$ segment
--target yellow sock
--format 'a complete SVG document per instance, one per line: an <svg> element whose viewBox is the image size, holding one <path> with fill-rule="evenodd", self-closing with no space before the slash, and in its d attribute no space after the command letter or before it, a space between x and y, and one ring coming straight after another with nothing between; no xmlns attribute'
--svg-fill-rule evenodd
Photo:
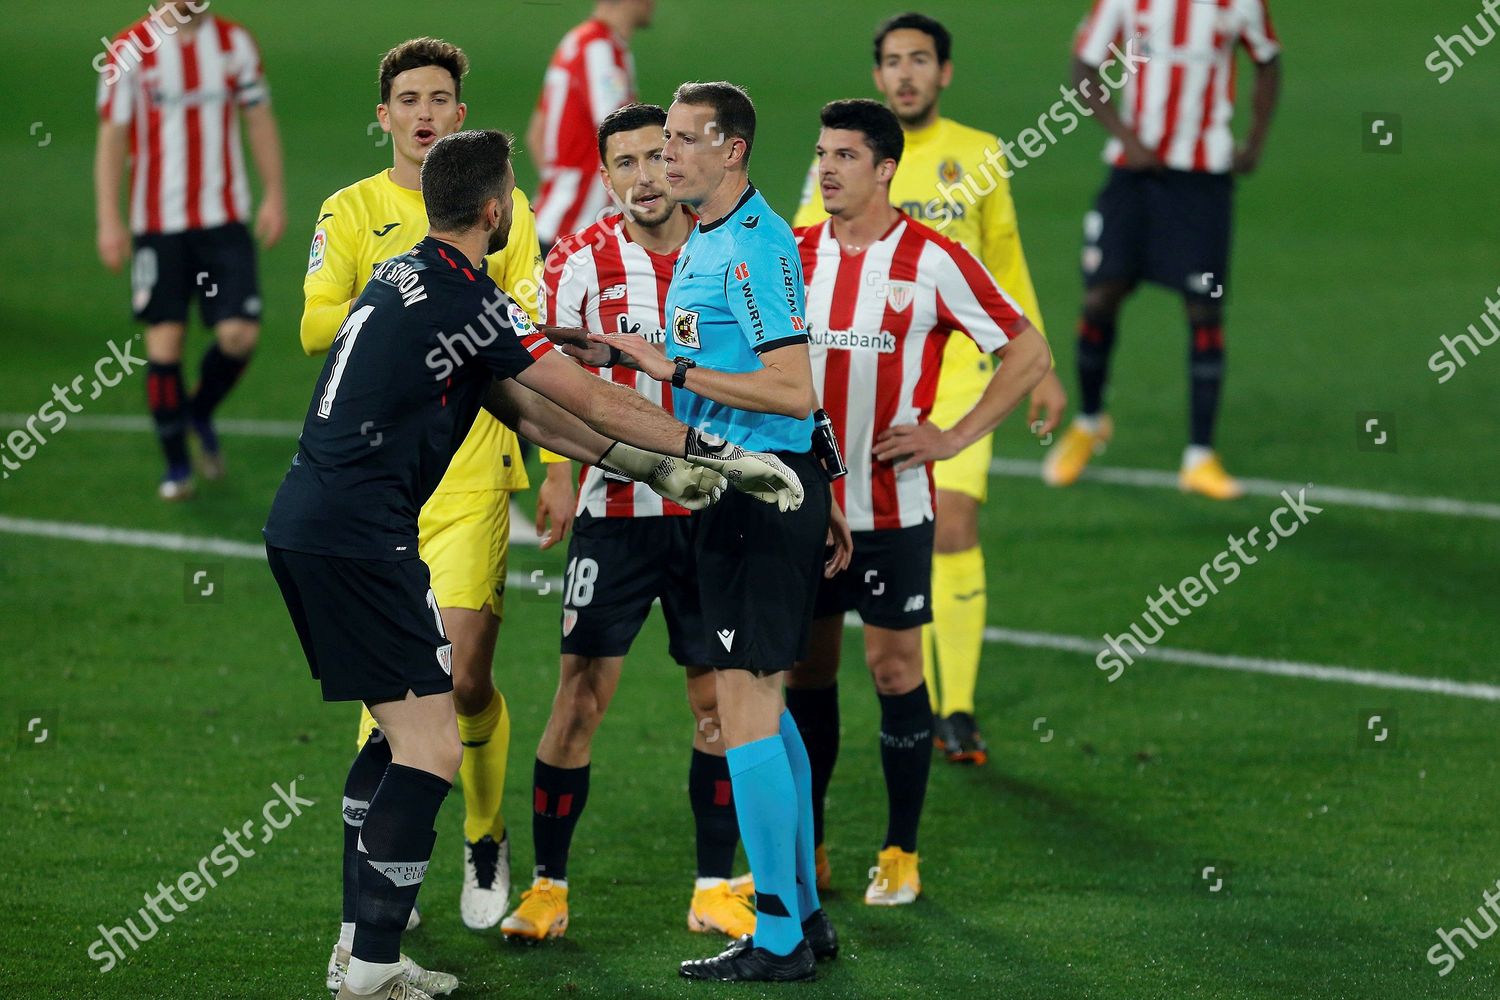
<svg viewBox="0 0 1500 1000"><path fill-rule="evenodd" d="M937 670L941 685L941 711L944 716L959 712L972 713L987 611L986 577L982 549L976 547L959 553L935 554L933 560L933 607Z"/></svg>
<svg viewBox="0 0 1500 1000"><path fill-rule="evenodd" d="M460 771L465 809L464 832L466 841L477 842L488 834L498 842L506 833L502 805L510 738L510 722L504 697L497 691L489 706L475 716L457 715L460 739L464 747Z"/></svg>
<svg viewBox="0 0 1500 1000"><path fill-rule="evenodd" d="M921 640L923 659L923 673L932 709L935 714L940 714L939 692L941 687L938 680L934 647L934 627L930 623L922 626Z"/></svg>

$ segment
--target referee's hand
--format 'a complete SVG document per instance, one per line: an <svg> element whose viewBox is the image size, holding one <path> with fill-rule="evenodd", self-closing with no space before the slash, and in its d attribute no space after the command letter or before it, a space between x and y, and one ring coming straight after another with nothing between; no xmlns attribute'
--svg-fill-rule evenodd
<svg viewBox="0 0 1500 1000"><path fill-rule="evenodd" d="M805 491L796 473L773 454L746 451L735 445L717 438L707 437L694 430L689 430L685 451L686 460L691 464L712 469L722 475L731 486L764 502L776 505L781 512L797 511L804 501Z"/></svg>

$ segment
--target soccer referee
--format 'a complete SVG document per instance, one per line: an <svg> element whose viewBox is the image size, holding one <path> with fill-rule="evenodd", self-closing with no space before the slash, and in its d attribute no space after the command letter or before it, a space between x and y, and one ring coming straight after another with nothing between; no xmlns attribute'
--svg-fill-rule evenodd
<svg viewBox="0 0 1500 1000"><path fill-rule="evenodd" d="M804 314L804 280L793 232L750 183L748 172L756 125L755 107L741 87L721 82L683 84L677 91L666 122L663 158L674 198L694 208L700 219L678 258L667 300L665 354L636 335L615 334L591 338L617 348L648 374L672 385L675 414L683 423L746 449L773 453L800 477L807 496L799 510L784 512L730 493L712 509L694 515L700 597L710 665L716 672L717 695L739 824L755 883L757 927L717 957L681 964L686 978L728 981L783 981L813 978L816 958L833 957L838 943L815 890L810 769L804 745L782 699L783 673L806 654L831 507L829 484L812 451L815 399Z"/></svg>

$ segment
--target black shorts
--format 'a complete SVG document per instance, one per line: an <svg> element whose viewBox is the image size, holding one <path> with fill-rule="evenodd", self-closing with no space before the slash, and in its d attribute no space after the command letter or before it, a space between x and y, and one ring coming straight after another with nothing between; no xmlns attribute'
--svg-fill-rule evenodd
<svg viewBox="0 0 1500 1000"><path fill-rule="evenodd" d="M787 513L731 488L718 503L693 515L699 589L705 629L708 666L768 673L787 670L806 655L822 566L832 494L821 467L811 453L776 452L799 477L806 493L798 511Z"/></svg>
<svg viewBox="0 0 1500 1000"><path fill-rule="evenodd" d="M1085 222L1085 243L1082 262L1084 281L1087 288L1116 281L1134 285L1143 280L1180 293L1222 297L1228 288L1234 180L1228 175L1180 171L1149 172L1115 168Z"/></svg>
<svg viewBox="0 0 1500 1000"><path fill-rule="evenodd" d="M598 517L584 513L576 519L568 550L562 616L561 653L596 658L625 656L645 621L653 602L660 599L669 635L668 651L673 660L683 667L703 666L706 658L705 634L699 598L690 516Z"/></svg>
<svg viewBox="0 0 1500 1000"><path fill-rule="evenodd" d="M237 222L215 227L168 234L143 234L135 236L131 268L132 302L135 318L148 324L186 323L191 299L196 296L203 325L213 327L224 320L237 319L259 320L261 310L254 243L245 225Z"/></svg>
<svg viewBox="0 0 1500 1000"><path fill-rule="evenodd" d="M913 527L853 533L854 548L849 568L831 579L821 579L814 616L819 619L855 610L865 624L892 630L916 628L931 622L931 587L934 523L928 521Z"/></svg>
<svg viewBox="0 0 1500 1000"><path fill-rule="evenodd" d="M452 647L446 638L425 564L419 559L387 561L320 556L267 546L268 560L298 634L313 677L320 681L324 700L377 702L404 698L408 691L420 696L452 691Z"/></svg>

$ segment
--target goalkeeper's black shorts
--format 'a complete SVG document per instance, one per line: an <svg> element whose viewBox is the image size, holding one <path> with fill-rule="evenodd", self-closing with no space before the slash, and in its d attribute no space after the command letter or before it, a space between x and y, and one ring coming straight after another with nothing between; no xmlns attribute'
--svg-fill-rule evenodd
<svg viewBox="0 0 1500 1000"><path fill-rule="evenodd" d="M418 558L391 561L323 556L267 546L268 563L281 591L313 677L320 681L324 700L377 702L404 698L408 691L421 696L452 692L452 646L446 638L425 564Z"/></svg>
<svg viewBox="0 0 1500 1000"><path fill-rule="evenodd" d="M720 669L744 669L759 673L784 671L806 656L818 585L821 578L831 499L829 484L812 453L776 452L777 456L800 477L806 500L797 511L787 513L731 488L717 504L693 515L699 591L707 649L705 665Z"/></svg>
<svg viewBox="0 0 1500 1000"><path fill-rule="evenodd" d="M920 627L932 621L931 592L934 522L928 521L912 527L854 532L854 550L849 568L831 579L821 580L816 605L816 619L856 611L864 624L895 630Z"/></svg>
<svg viewBox="0 0 1500 1000"><path fill-rule="evenodd" d="M682 667L704 665L706 651L697 577L691 517L674 515L598 517L584 512L576 519L568 550L561 624L561 651L565 654L596 658L626 656L655 601L660 601L668 632L668 655Z"/></svg>

